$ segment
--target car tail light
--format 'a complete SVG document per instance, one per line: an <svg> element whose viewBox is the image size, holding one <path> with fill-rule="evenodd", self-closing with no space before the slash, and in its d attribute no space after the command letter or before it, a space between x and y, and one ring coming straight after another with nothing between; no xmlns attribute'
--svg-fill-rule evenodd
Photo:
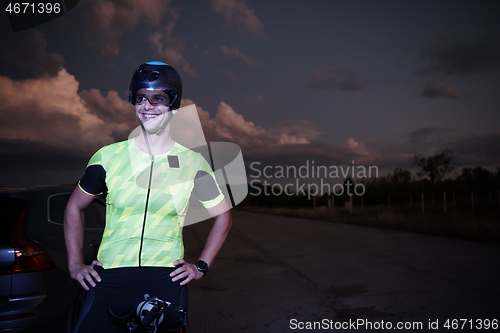
<svg viewBox="0 0 500 333"><path fill-rule="evenodd" d="M14 248L15 256L15 261L10 267L1 269L0 274L10 274L39 271L55 267L54 263L46 251L37 243L25 236L23 229L25 214L24 210L20 215L14 232L10 244Z"/></svg>
<svg viewBox="0 0 500 333"><path fill-rule="evenodd" d="M20 313L22 314L17 314L2 316L0 316L0 321L6 321L20 319L32 316L35 315L32 313Z"/></svg>

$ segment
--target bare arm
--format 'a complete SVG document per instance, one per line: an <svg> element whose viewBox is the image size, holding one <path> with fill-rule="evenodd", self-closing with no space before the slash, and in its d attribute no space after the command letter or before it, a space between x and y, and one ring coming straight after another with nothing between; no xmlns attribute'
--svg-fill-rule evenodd
<svg viewBox="0 0 500 333"><path fill-rule="evenodd" d="M222 201L221 203L207 210L213 216L215 220L199 259L207 262L210 268L223 244L229 232L232 222L232 218L226 202ZM184 285L194 279L199 279L203 277L203 273L198 270L195 265L189 263L183 259L175 261L173 265L183 265L171 273L174 282L181 279L185 279L179 284Z"/></svg>
<svg viewBox="0 0 500 333"><path fill-rule="evenodd" d="M228 210L214 217L215 219L214 224L208 236L207 241L203 250L200 255L199 260L203 260L207 262L210 267L214 261L224 242L229 232L230 228L232 224L232 218L229 210Z"/></svg>
<svg viewBox="0 0 500 333"><path fill-rule="evenodd" d="M95 265L102 266L102 264L96 260L90 265L85 265L83 250L85 224L82 217L84 209L95 199L85 193L77 186L74 191L69 200L65 210L64 223L64 233L68 259L68 265L71 277L79 282L85 290L89 290L87 283L94 287L95 285L94 279L100 282L100 278L93 268Z"/></svg>

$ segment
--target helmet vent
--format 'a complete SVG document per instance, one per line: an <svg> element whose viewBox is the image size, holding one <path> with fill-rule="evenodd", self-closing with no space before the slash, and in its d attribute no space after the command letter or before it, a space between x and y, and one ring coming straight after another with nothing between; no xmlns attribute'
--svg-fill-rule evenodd
<svg viewBox="0 0 500 333"><path fill-rule="evenodd" d="M137 92L141 89L154 90L162 90L168 94L172 110L173 109L179 109L182 96L182 82L180 76L174 68L166 64L158 62L148 62L139 66L134 73L129 88L129 102L135 106Z"/></svg>
<svg viewBox="0 0 500 333"><path fill-rule="evenodd" d="M157 80L160 75L161 74L157 71L154 71L149 74L148 81L152 82L153 81Z"/></svg>

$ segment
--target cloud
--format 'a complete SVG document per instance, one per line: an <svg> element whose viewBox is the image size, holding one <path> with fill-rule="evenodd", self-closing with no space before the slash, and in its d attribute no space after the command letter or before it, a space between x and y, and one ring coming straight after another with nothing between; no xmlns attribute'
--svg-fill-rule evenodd
<svg viewBox="0 0 500 333"><path fill-rule="evenodd" d="M472 155L476 161L483 159L484 165L491 165L495 159L497 164L500 164L500 133L486 133L478 134L473 132L452 128L429 127L419 129L408 134L409 142L416 151L420 150L427 154L433 151L445 149L450 149L463 157L470 156L465 159L469 159Z"/></svg>
<svg viewBox="0 0 500 333"><path fill-rule="evenodd" d="M261 66L254 57L249 56L240 51L239 48L235 47L231 48L231 49L226 46L221 46L220 49L223 54L231 58L239 59L251 66L256 67L261 67Z"/></svg>
<svg viewBox="0 0 500 333"><path fill-rule="evenodd" d="M317 71L312 74L310 81L313 87L320 90L328 90L351 91L351 92L360 91L367 89L369 85L368 81L362 80L359 78L359 74L356 70L338 62L334 62L331 67L323 71Z"/></svg>
<svg viewBox="0 0 500 333"><path fill-rule="evenodd" d="M229 79L235 83L239 82L239 80L237 76L233 73L229 71L224 71L225 76L229 78Z"/></svg>
<svg viewBox="0 0 500 333"><path fill-rule="evenodd" d="M23 181L34 183L76 182L79 178L87 160L101 146L124 139L137 124L130 104L120 98L117 92L111 91L104 95L95 88L78 92L78 81L63 69L54 77L17 81L0 76L0 97L3 102L0 106L0 154L4 162L0 168L2 172L1 185L15 184L17 176L27 175ZM344 142L325 142L318 140L321 134L306 120L287 121L271 128L264 128L246 119L225 102L220 102L214 117L204 109L197 107L199 117L208 141L229 141L240 145L246 162L258 161L265 165L302 165L306 161L315 161L316 165L351 165L352 161L359 165L377 166L381 175L398 167L407 168L411 166L411 157L418 154L429 155L443 148L451 149L456 155L461 166L477 166L490 167L500 165L500 133L477 134L453 128L430 127L417 129L398 139L372 142L360 142L351 137ZM47 180L40 181L34 174L41 172ZM194 104L192 100L183 100L182 105ZM63 173L65 181L58 180ZM26 96L22 100L17 96Z"/></svg>
<svg viewBox="0 0 500 333"><path fill-rule="evenodd" d="M370 152L368 148L362 143L356 142L353 138L349 138L345 144L348 149L360 157L357 159L361 162L374 162L374 160L380 156L379 154L374 152Z"/></svg>
<svg viewBox="0 0 500 333"><path fill-rule="evenodd" d="M0 49L0 60L2 64L27 70L33 75L38 76L46 75L53 76L57 74L60 69L64 66L64 59L59 53L47 53L47 42L43 34L38 29L29 29L15 34L4 29L0 29L0 38L2 41L2 46Z"/></svg>
<svg viewBox="0 0 500 333"><path fill-rule="evenodd" d="M244 119L243 115L237 113L231 106L224 102L220 102L215 118L211 118L209 112L197 107L199 117L208 141L228 141L233 142L244 148L246 152L251 154L256 150L260 150L265 151L277 146L309 144L312 139L316 138L319 134L307 121L303 121L287 122L270 129L265 129L250 122ZM193 104L192 100L183 100L183 105Z"/></svg>
<svg viewBox="0 0 500 333"><path fill-rule="evenodd" d="M0 77L0 98L2 102L0 106L0 139L13 140L27 140L42 143L55 149L69 149L79 153L92 153L100 147L115 141L115 136L127 131L130 124L126 114L132 112L131 106L120 100L116 92L109 92L107 97L102 97L96 89L78 95L79 82L64 69L60 69L56 76L20 81L16 81L6 77Z"/></svg>
<svg viewBox="0 0 500 333"><path fill-rule="evenodd" d="M178 65L182 71L186 73L192 77L196 77L196 73L186 61L182 53L185 49L186 43L174 37L172 32L175 25L174 22L171 22L161 30L153 33L147 38L151 49L156 55L166 60L169 64ZM167 46L164 46L164 42Z"/></svg>
<svg viewBox="0 0 500 333"><path fill-rule="evenodd" d="M85 21L88 26L88 38L91 43L99 43L101 47L101 53L104 55L115 56L119 55L119 40L126 31L130 31L137 27L141 20L152 26L156 26L160 24L162 19L169 8L170 0L146 0L142 1L130 0L95 0L90 3L90 8L85 17ZM168 12L175 17L178 13L174 10Z"/></svg>
<svg viewBox="0 0 500 333"><path fill-rule="evenodd" d="M450 145L450 149L459 156L460 160L459 161L462 166L488 166L498 168L500 165L500 133L484 133L480 134L472 133L470 135L466 136L461 140L459 140Z"/></svg>
<svg viewBox="0 0 500 333"><path fill-rule="evenodd" d="M9 172L2 175L1 184L9 184L7 175L29 173L34 183L39 183L32 174L41 170L51 170L52 179L57 179L57 170L66 173L71 182L76 181L88 158L101 146L125 139L131 130L137 126L132 106L120 98L117 92L110 91L103 95L97 88L78 92L79 84L75 77L62 68L56 76L18 81L0 76L0 153L4 162L1 169ZM409 167L411 157L418 154L429 155L445 148L453 150L461 166L478 166L488 167L500 165L500 133L477 134L453 128L428 127L418 129L397 140L370 142L360 142L351 137L344 142L319 142L320 133L306 120L287 121L271 128L264 128L246 119L225 102L220 102L214 116L204 109L196 107L208 141L229 141L238 144L242 149L244 158L249 161L257 161L271 165L297 165L307 160L316 161L316 165L350 165L353 160L358 164L378 166L379 170L391 171L396 167ZM182 100L183 105L193 104L192 100ZM63 161L60 166L54 166L57 159Z"/></svg>
<svg viewBox="0 0 500 333"><path fill-rule="evenodd" d="M242 0L211 0L212 6L212 11L223 14L227 21L226 27L236 26L239 31L244 32L255 38L264 37L263 31L264 25L257 17L252 9Z"/></svg>
<svg viewBox="0 0 500 333"><path fill-rule="evenodd" d="M411 158L417 154L430 155L442 149L451 149L456 155L461 166L476 165L481 165L485 167L498 166L500 162L500 133L484 134L477 134L454 128L429 127L417 129L401 137L371 142L360 142L351 137L344 142L325 142L318 140L321 134L314 129L308 121L304 120L284 122L272 128L265 129L245 119L226 103L220 102L215 117L211 117L208 111L197 106L198 114L208 141L228 141L236 143L241 147L246 161L258 161L264 164L273 165L299 165L307 160L315 161L317 165L350 165L353 161L357 164L376 166L382 174L392 170L397 167L404 168L412 168ZM183 105L193 104L192 100L183 100Z"/></svg>
<svg viewBox="0 0 500 333"><path fill-rule="evenodd" d="M78 92L79 82L62 68L55 76L19 81L0 76L0 139L0 155L2 159L0 178L0 186L29 186L43 184L75 183L81 177L90 156L102 146L125 139L133 128L137 126L132 106L118 96L118 92L110 91L105 97L96 89Z"/></svg>
<svg viewBox="0 0 500 333"><path fill-rule="evenodd" d="M74 76L68 73L65 69L61 69L56 76L22 81L16 81L6 77L0 77L0 98L3 102L0 106L0 140L19 143L17 147L26 147L29 143L46 148L50 147L50 151L63 153L70 151L76 156L83 155L89 156L100 147L126 138L137 125L132 106L128 102L121 99L116 91L110 91L104 95L97 89L78 91L79 83ZM198 106L198 113L207 138L212 141L232 141L250 151L273 150L279 147L307 145L320 134L306 121L289 121L272 128L265 129L247 120L224 101L219 103L216 115L212 118L208 112ZM191 100L183 100L183 105L192 104Z"/></svg>
<svg viewBox="0 0 500 333"><path fill-rule="evenodd" d="M388 166L392 169L395 167L411 167L410 159L416 155L430 156L444 149L449 149L455 153L457 160L462 167L471 166L498 167L500 164L500 133L476 133L455 128L429 127L425 127L408 133L402 137L384 141L373 142L365 144L370 151L375 151L380 155L379 164Z"/></svg>
<svg viewBox="0 0 500 333"><path fill-rule="evenodd" d="M277 145L264 148L262 145L253 150L243 149L244 156L248 162L257 161L264 165L293 165L298 166L303 165L306 161L313 162L317 165L350 165L354 161L355 165L376 166L381 176L397 167L412 169L412 157L419 154L430 156L443 149L449 149L453 151L460 166L481 166L495 169L500 163L500 133L484 133L480 134L468 132L452 128L422 128L406 134L398 138L392 138L388 140L380 140L372 142L360 142L350 137L344 142L325 142L311 139L308 144L294 145Z"/></svg>
<svg viewBox="0 0 500 333"><path fill-rule="evenodd" d="M428 127L424 128L421 128L412 132L408 133L407 137L410 143L415 146L424 146L431 145L435 146L448 144L453 141L462 140L465 134L464 132L457 129L452 128L432 127Z"/></svg>
<svg viewBox="0 0 500 333"><path fill-rule="evenodd" d="M121 99L116 91L109 91L106 97L101 94L99 90L95 89L81 91L79 94L86 106L89 113L95 115L106 124L109 124L110 134L114 141L121 141L127 139L130 131L138 125L138 122L135 116L134 110L130 103Z"/></svg>
<svg viewBox="0 0 500 333"><path fill-rule="evenodd" d="M425 64L417 70L417 74L424 75L440 75L444 77L457 76L467 76L471 75L495 72L500 69L500 42L485 40L455 40L442 38L428 43L423 49L420 56L420 61Z"/></svg>
<svg viewBox="0 0 500 333"><path fill-rule="evenodd" d="M305 120L295 120L293 121L286 121L268 130L270 134L282 140L278 140L278 144L309 144L313 140L317 138L321 134L314 129L311 125L309 121Z"/></svg>
<svg viewBox="0 0 500 333"><path fill-rule="evenodd" d="M207 141L227 141L237 143L241 148L246 162L258 161L265 165L302 165L306 160L315 161L316 165L350 165L354 160L356 164L376 166L381 170L389 171L396 167L407 167L410 162L410 157L417 152L411 150L411 145L397 144L393 142L385 143L365 143L357 141L353 138L349 138L344 142L326 142L318 140L320 133L306 120L288 121L271 128L266 129L246 120L225 102L220 102L214 117L207 111L197 106L198 113ZM193 104L192 100L183 100L183 105Z"/></svg>
<svg viewBox="0 0 500 333"><path fill-rule="evenodd" d="M245 98L245 101L252 104L261 103L262 103L268 100L264 97L260 95L257 95L253 96L249 96Z"/></svg>
<svg viewBox="0 0 500 333"><path fill-rule="evenodd" d="M422 96L432 98L439 98L441 97L455 99L465 99L464 95L456 90L452 87L448 85L439 85L434 82L428 82L426 86L422 92Z"/></svg>

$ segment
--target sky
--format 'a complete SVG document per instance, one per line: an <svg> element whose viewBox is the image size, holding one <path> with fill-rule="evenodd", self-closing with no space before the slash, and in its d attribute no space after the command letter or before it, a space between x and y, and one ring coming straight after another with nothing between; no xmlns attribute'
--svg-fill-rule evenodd
<svg viewBox="0 0 500 333"><path fill-rule="evenodd" d="M411 159L416 155L429 156L449 148L462 168L480 166L494 170L500 166L500 3L496 1L304 1L284 0L262 1L226 0L184 1L142 0L80 0L77 6L61 17L31 29L12 33L5 10L0 15L0 187L22 187L45 184L73 184L79 180L90 157L102 146L126 139L138 123L127 97L129 83L135 68L147 61L156 60L169 63L179 71L183 81L183 105L196 104L207 142L229 141L239 145L246 163L258 162L261 167L314 164L329 166L355 165L377 166L382 174L397 167L413 170Z"/></svg>

